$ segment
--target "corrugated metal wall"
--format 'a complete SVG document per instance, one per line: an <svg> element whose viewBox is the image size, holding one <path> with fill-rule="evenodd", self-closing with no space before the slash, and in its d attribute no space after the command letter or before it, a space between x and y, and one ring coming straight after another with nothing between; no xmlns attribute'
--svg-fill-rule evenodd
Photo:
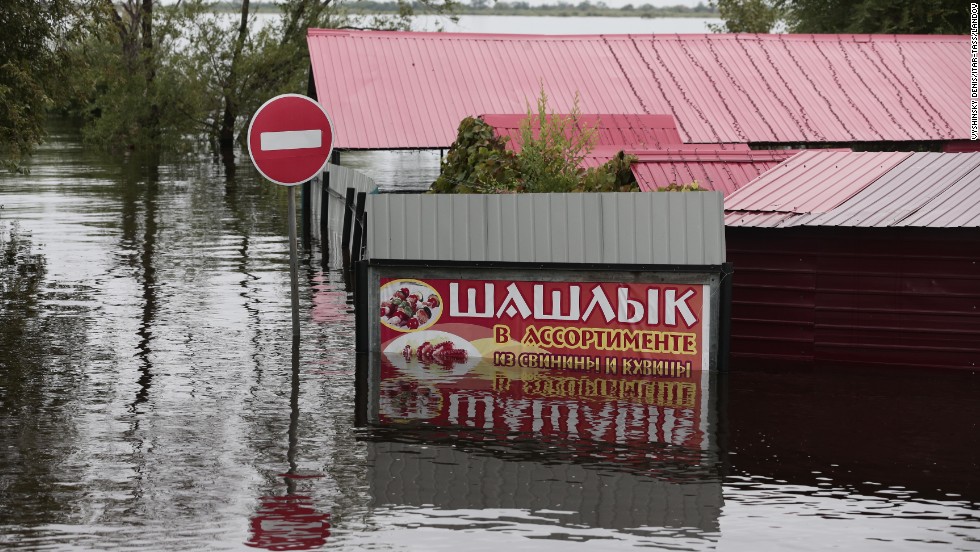
<svg viewBox="0 0 980 552"><path fill-rule="evenodd" d="M836 228L826 227L769 229L729 227L728 232L730 260L736 268L733 293L732 356L828 362L974 369L980 361L980 235L974 229L890 228Z"/></svg>
<svg viewBox="0 0 980 552"><path fill-rule="evenodd" d="M374 195L368 197L368 257L380 259L627 264L668 264L713 265L725 262L725 242L722 194L715 192L663 192L653 193L525 194L491 195Z"/></svg>
<svg viewBox="0 0 980 552"><path fill-rule="evenodd" d="M329 238L331 243L336 244L340 242L344 215L346 188L351 187L358 192L370 193L377 188L375 181L359 171L339 165L327 164L327 171L329 175L328 179L319 178L314 179L310 188L311 196L311 215L312 231L317 238L322 239L320 235L321 206L322 194L324 190L323 181L329 181L329 200L327 214L330 234Z"/></svg>
<svg viewBox="0 0 980 552"><path fill-rule="evenodd" d="M704 482L670 482L642 473L610 472L607 465L601 472L576 463L542 461L524 458L504 459L447 446L431 445L423 449L404 443L368 442L368 465L372 466L370 481L374 506L393 505L429 505L442 509L493 509L500 508L530 510L545 516L550 509L560 524L621 529L644 527L694 528L706 532L718 532L723 498L720 482L708 480Z"/></svg>

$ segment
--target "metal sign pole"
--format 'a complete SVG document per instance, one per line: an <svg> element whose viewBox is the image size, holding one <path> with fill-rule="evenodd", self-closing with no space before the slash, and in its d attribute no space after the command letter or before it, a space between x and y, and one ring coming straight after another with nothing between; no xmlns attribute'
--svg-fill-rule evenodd
<svg viewBox="0 0 980 552"><path fill-rule="evenodd" d="M307 183L322 172L332 154L333 138L332 124L327 113L320 104L310 98L294 94L283 94L268 100L254 114L248 128L248 151L255 167L265 178L276 184L288 186L288 217L290 248L290 269L293 336L297 340L300 334L299 319L297 234L295 185ZM309 223L307 214L304 210L304 225Z"/></svg>
<svg viewBox="0 0 980 552"><path fill-rule="evenodd" d="M296 186L288 186L288 215L289 237L290 265L291 294L292 314L292 326L294 339L300 337L299 312L298 273L297 239L296 220Z"/></svg>

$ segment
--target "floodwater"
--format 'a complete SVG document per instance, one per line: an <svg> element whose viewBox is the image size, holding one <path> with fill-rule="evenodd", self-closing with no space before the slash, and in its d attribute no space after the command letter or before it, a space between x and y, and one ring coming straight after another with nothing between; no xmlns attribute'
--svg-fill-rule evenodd
<svg viewBox="0 0 980 552"><path fill-rule="evenodd" d="M980 550L980 374L964 372L843 369L794 365L735 365L729 375L678 380L606 378L475 365L449 369L424 367L384 358L357 359L353 351L353 315L342 269L321 266L320 243L304 256L300 271L301 341L291 340L285 192L259 180L245 157L231 176L210 158L181 162L87 152L72 133L58 129L32 161L30 176L0 176L0 547L40 550L622 550L641 547L670 550Z"/></svg>

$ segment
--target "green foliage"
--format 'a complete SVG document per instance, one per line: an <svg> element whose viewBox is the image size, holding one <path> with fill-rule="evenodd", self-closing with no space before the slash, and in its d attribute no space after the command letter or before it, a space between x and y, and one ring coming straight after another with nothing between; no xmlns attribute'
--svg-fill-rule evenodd
<svg viewBox="0 0 980 552"><path fill-rule="evenodd" d="M401 1L397 13L368 16L351 15L342 4L320 0L289 0L263 5L245 0L235 2L207 0L183 0L177 3L160 0L73 0L85 6L84 17L79 18L79 36L68 45L71 73L61 84L58 111L79 121L88 142L112 149L185 150L203 142L227 151L242 139L252 114L266 100L281 93L306 93L310 60L305 36L308 28L366 27L382 29L407 29L417 10L448 15L457 5L455 0L426 0L417 4ZM255 13L260 7L265 14L277 9L281 17L257 20ZM17 0L32 4L37 0Z"/></svg>
<svg viewBox="0 0 980 552"><path fill-rule="evenodd" d="M569 115L559 115L547 112L547 96L542 90L534 113L530 109L521 124L521 146L519 154L506 149L506 140L496 136L492 128L480 119L469 117L461 122L456 139L443 162L440 176L429 190L436 193L524 193L628 191L637 191L638 187L630 167L635 158L620 152L604 165L584 170L580 166L594 146L596 139L596 128L582 128L577 98Z"/></svg>
<svg viewBox="0 0 980 552"><path fill-rule="evenodd" d="M603 165L586 170L582 176L581 185L573 191L582 192L623 192L640 191L637 182L630 166L638 159L634 156L627 155L621 150L609 161Z"/></svg>
<svg viewBox="0 0 980 552"><path fill-rule="evenodd" d="M965 34L969 32L969 4L958 0L862 0L854 2L839 0L794 0L789 3L787 22L792 32L803 33L876 33L899 34Z"/></svg>
<svg viewBox="0 0 980 552"><path fill-rule="evenodd" d="M694 192L709 191L706 189L701 187L699 183L695 180L688 184L679 184L673 183L667 186L658 188L656 191L661 192Z"/></svg>
<svg viewBox="0 0 980 552"><path fill-rule="evenodd" d="M782 0L714 0L709 3L718 9L720 18L725 22L721 25L709 24L709 29L713 32L736 33L770 33L785 16Z"/></svg>
<svg viewBox="0 0 980 552"><path fill-rule="evenodd" d="M581 128L577 94L570 115L564 116L547 112L547 93L542 89L538 98L535 114L529 110L520 127L521 139L521 149L516 159L520 182L519 191L537 193L573 191L580 186L582 161L593 148L597 140L596 128Z"/></svg>
<svg viewBox="0 0 980 552"><path fill-rule="evenodd" d="M783 23L789 32L823 34L844 33L865 34L966 34L969 30L968 4L956 0L713 0L710 5L717 8L725 24L711 28L716 32L769 32Z"/></svg>
<svg viewBox="0 0 980 552"><path fill-rule="evenodd" d="M460 123L456 139L450 148L442 165L441 174L431 186L431 191L438 193L494 193L506 190L512 182L516 181L515 153L505 148L506 141L494 135L493 129L479 118L467 117Z"/></svg>
<svg viewBox="0 0 980 552"><path fill-rule="evenodd" d="M187 30L177 8L161 8L154 11L151 33L152 48L143 41L146 31L136 20L117 20L115 7L92 4L87 25L68 53L70 65L74 68L62 86L63 99L58 106L59 112L80 122L86 141L106 148L147 150L180 148L186 137L197 130L190 120L201 105L203 88L193 76L197 73L176 55L179 46L187 42Z"/></svg>
<svg viewBox="0 0 980 552"><path fill-rule="evenodd" d="M21 171L20 160L44 139L43 125L48 109L52 103L52 89L60 78L59 63L60 49L56 47L60 37L70 34L69 20L74 8L68 0L49 0L42 9L36 0L4 0L0 5L0 113L0 170Z"/></svg>

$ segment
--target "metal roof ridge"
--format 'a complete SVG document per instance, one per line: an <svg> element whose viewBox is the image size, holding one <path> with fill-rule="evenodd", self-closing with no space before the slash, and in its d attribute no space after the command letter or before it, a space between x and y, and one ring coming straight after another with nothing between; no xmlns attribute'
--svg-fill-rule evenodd
<svg viewBox="0 0 980 552"><path fill-rule="evenodd" d="M713 149L700 149L694 150L666 148L655 150L639 150L631 149L626 146L623 151L628 155L636 156L639 162L647 161L672 160L681 158L677 160L692 160L717 162L736 161L784 161L799 153L799 151L776 150L772 152L763 150L738 150L717 148ZM787 151L787 154L775 153L781 151Z"/></svg>
<svg viewBox="0 0 980 552"><path fill-rule="evenodd" d="M953 42L957 43L969 41L969 35L912 35L890 34L854 34L850 33L828 34L768 34L746 33L630 33L614 34L608 33L555 35L557 34L533 34L417 31L338 29L308 28L308 36L369 36L426 38L439 39L474 38L518 40L538 39L553 40L581 40L602 38L616 40L632 40L636 38L659 40L699 39L711 40L776 41L794 42L799 41L810 42L815 41L888 42L892 43L909 42Z"/></svg>

